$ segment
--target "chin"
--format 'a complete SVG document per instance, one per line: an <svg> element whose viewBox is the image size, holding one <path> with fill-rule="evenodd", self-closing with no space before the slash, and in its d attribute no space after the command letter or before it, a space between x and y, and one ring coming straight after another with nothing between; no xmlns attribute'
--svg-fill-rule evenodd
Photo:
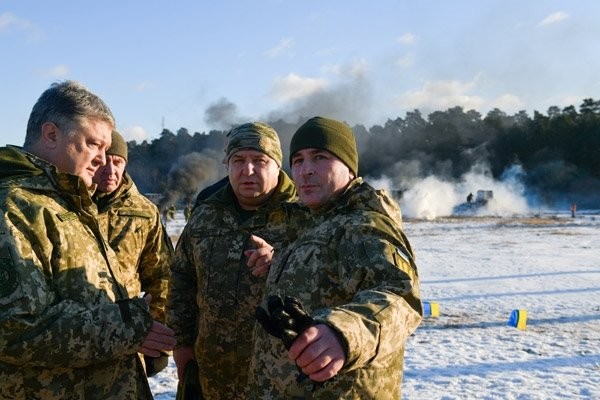
<svg viewBox="0 0 600 400"><path fill-rule="evenodd" d="M260 197L254 192L250 193L242 194L241 198L242 197L247 200L250 201L254 200L258 197Z"/></svg>
<svg viewBox="0 0 600 400"><path fill-rule="evenodd" d="M86 187L89 187L93 185L94 184L93 179L93 178L86 175L87 176L80 176L80 177L83 181L85 183Z"/></svg>
<svg viewBox="0 0 600 400"><path fill-rule="evenodd" d="M310 198L304 198L300 197L300 199L304 205L308 206L309 207L316 207L320 205L320 202L316 199Z"/></svg>

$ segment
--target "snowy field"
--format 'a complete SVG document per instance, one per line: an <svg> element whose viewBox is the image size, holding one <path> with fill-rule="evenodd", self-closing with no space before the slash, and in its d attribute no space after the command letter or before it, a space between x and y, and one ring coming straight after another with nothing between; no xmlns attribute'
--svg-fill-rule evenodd
<svg viewBox="0 0 600 400"><path fill-rule="evenodd" d="M404 228L416 252L423 300L438 303L441 316L426 318L407 344L403 385L403 399L600 399L600 212L579 212L573 219L570 214L548 213L536 216L507 217L447 218L405 221ZM150 381L156 400L175 399L176 375L172 362L167 369ZM525 331L507 325L511 311L516 309L526 310L528 315ZM175 238L180 233L183 223L180 217L168 224L168 230Z"/></svg>

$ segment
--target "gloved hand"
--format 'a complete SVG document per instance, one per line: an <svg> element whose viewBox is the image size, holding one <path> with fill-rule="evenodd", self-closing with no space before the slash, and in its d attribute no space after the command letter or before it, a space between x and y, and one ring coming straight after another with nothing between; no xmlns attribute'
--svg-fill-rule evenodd
<svg viewBox="0 0 600 400"><path fill-rule="evenodd" d="M268 333L277 338L281 339L286 349L289 349L297 336L309 327L316 325L316 321L305 311L302 304L297 298L286 296L284 303L279 295L270 295L267 299L267 305L268 311L260 306L257 307L255 315L258 321Z"/></svg>
<svg viewBox="0 0 600 400"><path fill-rule="evenodd" d="M316 325L316 320L307 313L299 299L292 297L286 296L284 302L279 295L270 295L267 299L267 305L268 311L260 306L257 307L255 313L256 318L263 328L271 335L282 340L285 347L288 351L297 336L310 327ZM301 382L308 377L300 371L296 381Z"/></svg>

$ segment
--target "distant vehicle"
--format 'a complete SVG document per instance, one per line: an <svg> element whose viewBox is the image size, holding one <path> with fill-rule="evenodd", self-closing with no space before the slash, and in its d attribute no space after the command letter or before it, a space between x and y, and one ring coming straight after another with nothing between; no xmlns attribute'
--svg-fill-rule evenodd
<svg viewBox="0 0 600 400"><path fill-rule="evenodd" d="M471 199L474 197L470 193L467 197L467 201L458 205L453 208L453 215L473 215L480 214L485 211L490 202L495 201L493 197L493 190L478 190L476 194L475 200Z"/></svg>

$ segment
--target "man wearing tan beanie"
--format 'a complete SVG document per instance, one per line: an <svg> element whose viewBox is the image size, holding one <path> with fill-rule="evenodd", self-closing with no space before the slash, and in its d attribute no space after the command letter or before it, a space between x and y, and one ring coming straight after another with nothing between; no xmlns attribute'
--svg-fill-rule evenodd
<svg viewBox="0 0 600 400"><path fill-rule="evenodd" d="M98 219L101 228L119 260L125 287L130 297L138 296L143 292L151 296L150 311L155 320L164 323L166 319L165 311L168 287L169 267L173 253L173 246L162 224L159 211L155 204L139 192L130 175L125 171L128 160L128 145L120 134L113 130L111 146L106 151L106 164L98 168L92 181L98 186L92 198L98 207ZM158 358L145 357L147 373L150 377L166 366L168 359L166 354Z"/></svg>
<svg viewBox="0 0 600 400"><path fill-rule="evenodd" d="M278 135L272 127L259 121L238 125L228 133L225 154L228 177L214 193L198 201L178 241L173 264L168 303L168 325L174 329L178 344L174 351L180 382L188 375L186 366L197 364L199 370L197 374L204 399L247 399L247 385L251 353L253 345L254 311L262 295L273 247L280 248L288 242L287 216L281 204L297 199L294 185L285 172L281 170L282 152ZM261 236L274 247L266 246L253 235Z"/></svg>

